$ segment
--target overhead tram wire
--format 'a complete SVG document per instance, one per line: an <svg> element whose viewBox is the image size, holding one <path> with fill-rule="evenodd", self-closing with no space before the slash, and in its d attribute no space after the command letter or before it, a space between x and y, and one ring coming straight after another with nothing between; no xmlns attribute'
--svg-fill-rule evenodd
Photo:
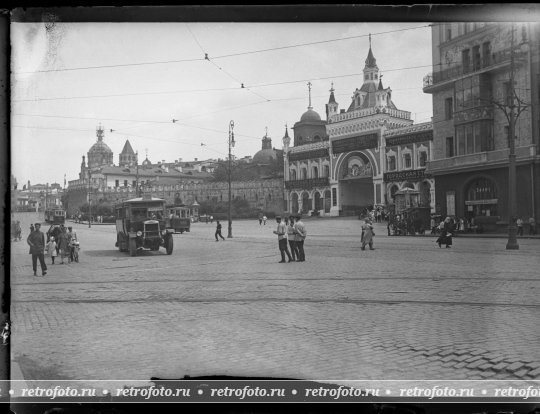
<svg viewBox="0 0 540 414"><path fill-rule="evenodd" d="M140 62L109 65L100 65L80 67L59 69L49 69L30 71L13 72L14 75L21 74L44 73L70 71L85 70L102 69L120 67L139 66L163 64L169 64L202 61L206 58L192 58L190 59L184 59L161 61ZM306 46L340 41L360 38L369 36L369 34L359 35L325 40L285 46L250 51L234 53L223 55L214 56L213 60L253 54L287 49ZM411 30L416 30L437 25L438 24L429 24L420 26L381 32L371 33L372 36L376 36Z"/></svg>
<svg viewBox="0 0 540 414"><path fill-rule="evenodd" d="M103 98L129 96L140 96L151 95L170 94L181 93L204 92L227 91L252 88L275 86L299 83L303 83L309 81L313 81L333 79L357 76L362 76L362 73L352 73L354 74L336 75L317 78L313 78L289 81L271 83L250 85L244 87L213 88L193 90L162 91L158 92L152 92L130 93L123 94L101 95L75 96L45 98L23 99L12 100L12 102L35 102L57 100L80 99L86 99ZM390 72L426 68L443 64L441 62L436 64L432 64L390 69L386 69L385 72ZM266 101L269 101L265 98Z"/></svg>
<svg viewBox="0 0 540 414"><path fill-rule="evenodd" d="M241 88L244 88L244 84L244 83L240 81L227 71L222 68L222 67L218 65L209 57L207 52L205 50L200 43L197 38L191 30L188 23L186 26L188 30L197 44L201 51L204 55L204 59L208 61L214 65L217 68L224 73L230 78L239 84ZM268 99L257 93L252 91L248 88L245 88L246 89L250 92L263 99L267 101L269 101Z"/></svg>

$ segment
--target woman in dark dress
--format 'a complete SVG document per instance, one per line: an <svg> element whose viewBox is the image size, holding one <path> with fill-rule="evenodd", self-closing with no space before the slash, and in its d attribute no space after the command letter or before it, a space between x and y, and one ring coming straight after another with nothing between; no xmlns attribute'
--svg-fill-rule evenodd
<svg viewBox="0 0 540 414"><path fill-rule="evenodd" d="M454 227L451 221L451 217L447 217L444 222L444 225L439 237L436 241L441 249L442 244L446 244L446 248L450 248L452 244L452 237L454 229Z"/></svg>

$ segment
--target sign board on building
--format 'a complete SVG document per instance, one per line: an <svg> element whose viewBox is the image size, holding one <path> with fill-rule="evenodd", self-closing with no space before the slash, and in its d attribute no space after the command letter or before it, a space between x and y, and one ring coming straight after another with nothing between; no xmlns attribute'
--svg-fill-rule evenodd
<svg viewBox="0 0 540 414"><path fill-rule="evenodd" d="M304 152L292 153L291 152L288 156L289 161L294 161L308 159L326 157L330 154L327 148L321 148L323 149L318 149Z"/></svg>
<svg viewBox="0 0 540 414"><path fill-rule="evenodd" d="M372 133L370 134L337 140L332 142L332 150L334 154L348 152L356 150L360 150L364 149L375 148L378 146L378 133Z"/></svg>
<svg viewBox="0 0 540 414"><path fill-rule="evenodd" d="M404 145L417 142L428 141L433 140L433 129L428 131L424 131L411 134L403 135L392 137L386 138L386 146Z"/></svg>
<svg viewBox="0 0 540 414"><path fill-rule="evenodd" d="M425 169L419 169L415 170L403 171L384 173L383 178L385 182L397 181L410 180L418 180L431 177L431 175L425 173Z"/></svg>

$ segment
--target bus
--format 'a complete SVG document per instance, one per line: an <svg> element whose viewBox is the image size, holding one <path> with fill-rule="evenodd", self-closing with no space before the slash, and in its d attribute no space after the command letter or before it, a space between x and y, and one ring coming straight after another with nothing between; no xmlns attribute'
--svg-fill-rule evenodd
<svg viewBox="0 0 540 414"><path fill-rule="evenodd" d="M50 208L52 209L47 209L45 212L45 220L47 223L54 224L64 224L65 222L66 216L66 212L64 209L58 208Z"/></svg>

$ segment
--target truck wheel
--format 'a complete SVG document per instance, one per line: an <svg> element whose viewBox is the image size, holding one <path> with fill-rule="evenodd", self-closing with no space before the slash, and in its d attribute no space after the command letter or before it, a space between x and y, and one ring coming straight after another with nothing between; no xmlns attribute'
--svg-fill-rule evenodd
<svg viewBox="0 0 540 414"><path fill-rule="evenodd" d="M166 245L166 251L168 255L171 255L173 251L173 236L171 235L169 235Z"/></svg>
<svg viewBox="0 0 540 414"><path fill-rule="evenodd" d="M133 238L129 240L129 252L130 256L135 256L137 252L136 243L136 242L135 238Z"/></svg>

